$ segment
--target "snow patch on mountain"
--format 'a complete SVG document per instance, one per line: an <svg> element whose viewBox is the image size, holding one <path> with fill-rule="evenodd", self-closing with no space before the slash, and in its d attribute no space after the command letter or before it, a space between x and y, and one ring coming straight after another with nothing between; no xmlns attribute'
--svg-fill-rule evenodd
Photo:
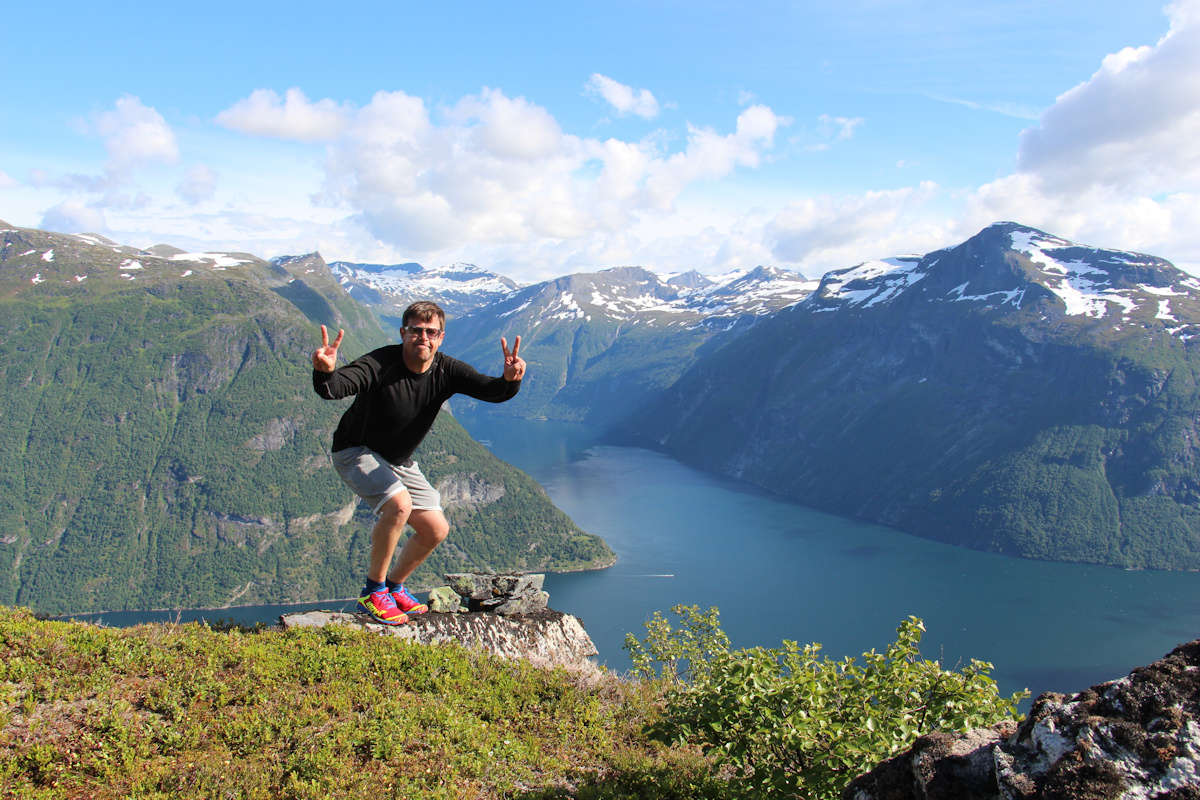
<svg viewBox="0 0 1200 800"><path fill-rule="evenodd" d="M824 275L815 294L821 302L838 302L842 307L869 307L892 300L910 287L926 277L927 272L921 269L921 256L904 255L877 260L867 261L853 267L832 271Z"/></svg>
<svg viewBox="0 0 1200 800"><path fill-rule="evenodd" d="M618 267L594 273L576 274L526 287L497 298L495 310L479 309L481 313L494 313L499 319L521 314L533 325L554 320L605 319L629 325L643 324L649 327L710 325L717 321L724 327L740 319L773 313L801 301L818 285L797 273L771 267L737 270L717 276L703 276L694 271L679 275L661 276L639 267Z"/></svg>
<svg viewBox="0 0 1200 800"><path fill-rule="evenodd" d="M181 253L170 256L170 260L175 261L198 262L208 262L213 270L222 270L229 267L252 262L248 259L238 259L224 253Z"/></svg>
<svg viewBox="0 0 1200 800"><path fill-rule="evenodd" d="M1110 303L1120 307L1126 316L1139 308L1132 289L1113 288L1109 271L1079 259L1064 262L1055 258L1051 251L1057 249L1076 248L1073 244L1059 238L1028 229L1018 229L1011 232L1012 248L1026 254L1034 264L1039 266L1045 279L1040 282L1064 301L1067 316L1083 315L1098 318L1105 317ZM1135 263L1133 254L1121 254L1125 263Z"/></svg>
<svg viewBox="0 0 1200 800"><path fill-rule="evenodd" d="M433 300L451 314L466 313L482 305L507 296L518 288L518 284L504 276L472 264L458 263L429 268L413 263L389 265L331 262L329 267L343 288L358 300L371 304L402 308L417 300Z"/></svg>

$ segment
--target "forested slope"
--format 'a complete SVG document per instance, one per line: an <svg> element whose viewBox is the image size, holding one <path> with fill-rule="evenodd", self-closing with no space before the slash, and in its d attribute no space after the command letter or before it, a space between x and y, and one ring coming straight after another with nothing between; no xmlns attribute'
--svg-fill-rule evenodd
<svg viewBox="0 0 1200 800"><path fill-rule="evenodd" d="M161 257L112 245L96 237L75 237L23 229L0 230L0 335L6 343L0 361L0 600L54 612L300 601L353 595L365 570L369 517L355 513L355 497L338 481L325 453L345 402L323 402L311 390L309 354L317 341L316 322L347 328L346 354L357 355L385 341L373 318L340 290L319 256L277 266L249 256ZM577 568L605 563L612 555L603 542L578 530L529 479L476 444L444 414L426 448L432 479L472 484L485 501L452 511L451 544L418 580L442 568Z"/></svg>

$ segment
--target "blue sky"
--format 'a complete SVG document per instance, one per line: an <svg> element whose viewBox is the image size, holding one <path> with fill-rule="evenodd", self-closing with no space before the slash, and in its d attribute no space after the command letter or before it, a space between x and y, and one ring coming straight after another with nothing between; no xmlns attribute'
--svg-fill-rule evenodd
<svg viewBox="0 0 1200 800"><path fill-rule="evenodd" d="M1090 245L1150 252L1200 272L1200 2L941 2L869 0L842 2L614 2L596 3L132 3L23 3L5 12L6 42L0 56L0 218L13 225L94 232L140 247L165 241L192 250L241 250L267 256L320 250L328 260L480 264L525 281L628 263L666 272L696 268L708 274L768 263L814 275L870 258L930 250L963 240L994 220L1017 220Z"/></svg>

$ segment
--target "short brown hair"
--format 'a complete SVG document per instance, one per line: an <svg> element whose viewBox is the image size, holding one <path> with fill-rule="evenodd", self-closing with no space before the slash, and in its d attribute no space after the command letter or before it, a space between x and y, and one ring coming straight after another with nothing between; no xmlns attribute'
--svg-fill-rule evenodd
<svg viewBox="0 0 1200 800"><path fill-rule="evenodd" d="M411 318L421 322L430 322L436 317L439 321L441 329L445 330L445 313L437 304L431 301L417 301L406 308L402 317L402 326L407 327Z"/></svg>

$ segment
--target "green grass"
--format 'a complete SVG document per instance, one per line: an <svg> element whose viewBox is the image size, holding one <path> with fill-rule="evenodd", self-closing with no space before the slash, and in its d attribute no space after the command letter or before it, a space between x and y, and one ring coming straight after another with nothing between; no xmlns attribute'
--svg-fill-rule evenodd
<svg viewBox="0 0 1200 800"><path fill-rule="evenodd" d="M459 798L490 797L724 797L725 785L697 750L652 744L642 732L658 713L660 683L622 680L608 673L590 683L561 669L547 670L450 645L422 646L346 629L220 631L198 624L140 626L120 629L38 619L27 609L0 607L0 797L195 797L284 798L350 797Z"/></svg>

